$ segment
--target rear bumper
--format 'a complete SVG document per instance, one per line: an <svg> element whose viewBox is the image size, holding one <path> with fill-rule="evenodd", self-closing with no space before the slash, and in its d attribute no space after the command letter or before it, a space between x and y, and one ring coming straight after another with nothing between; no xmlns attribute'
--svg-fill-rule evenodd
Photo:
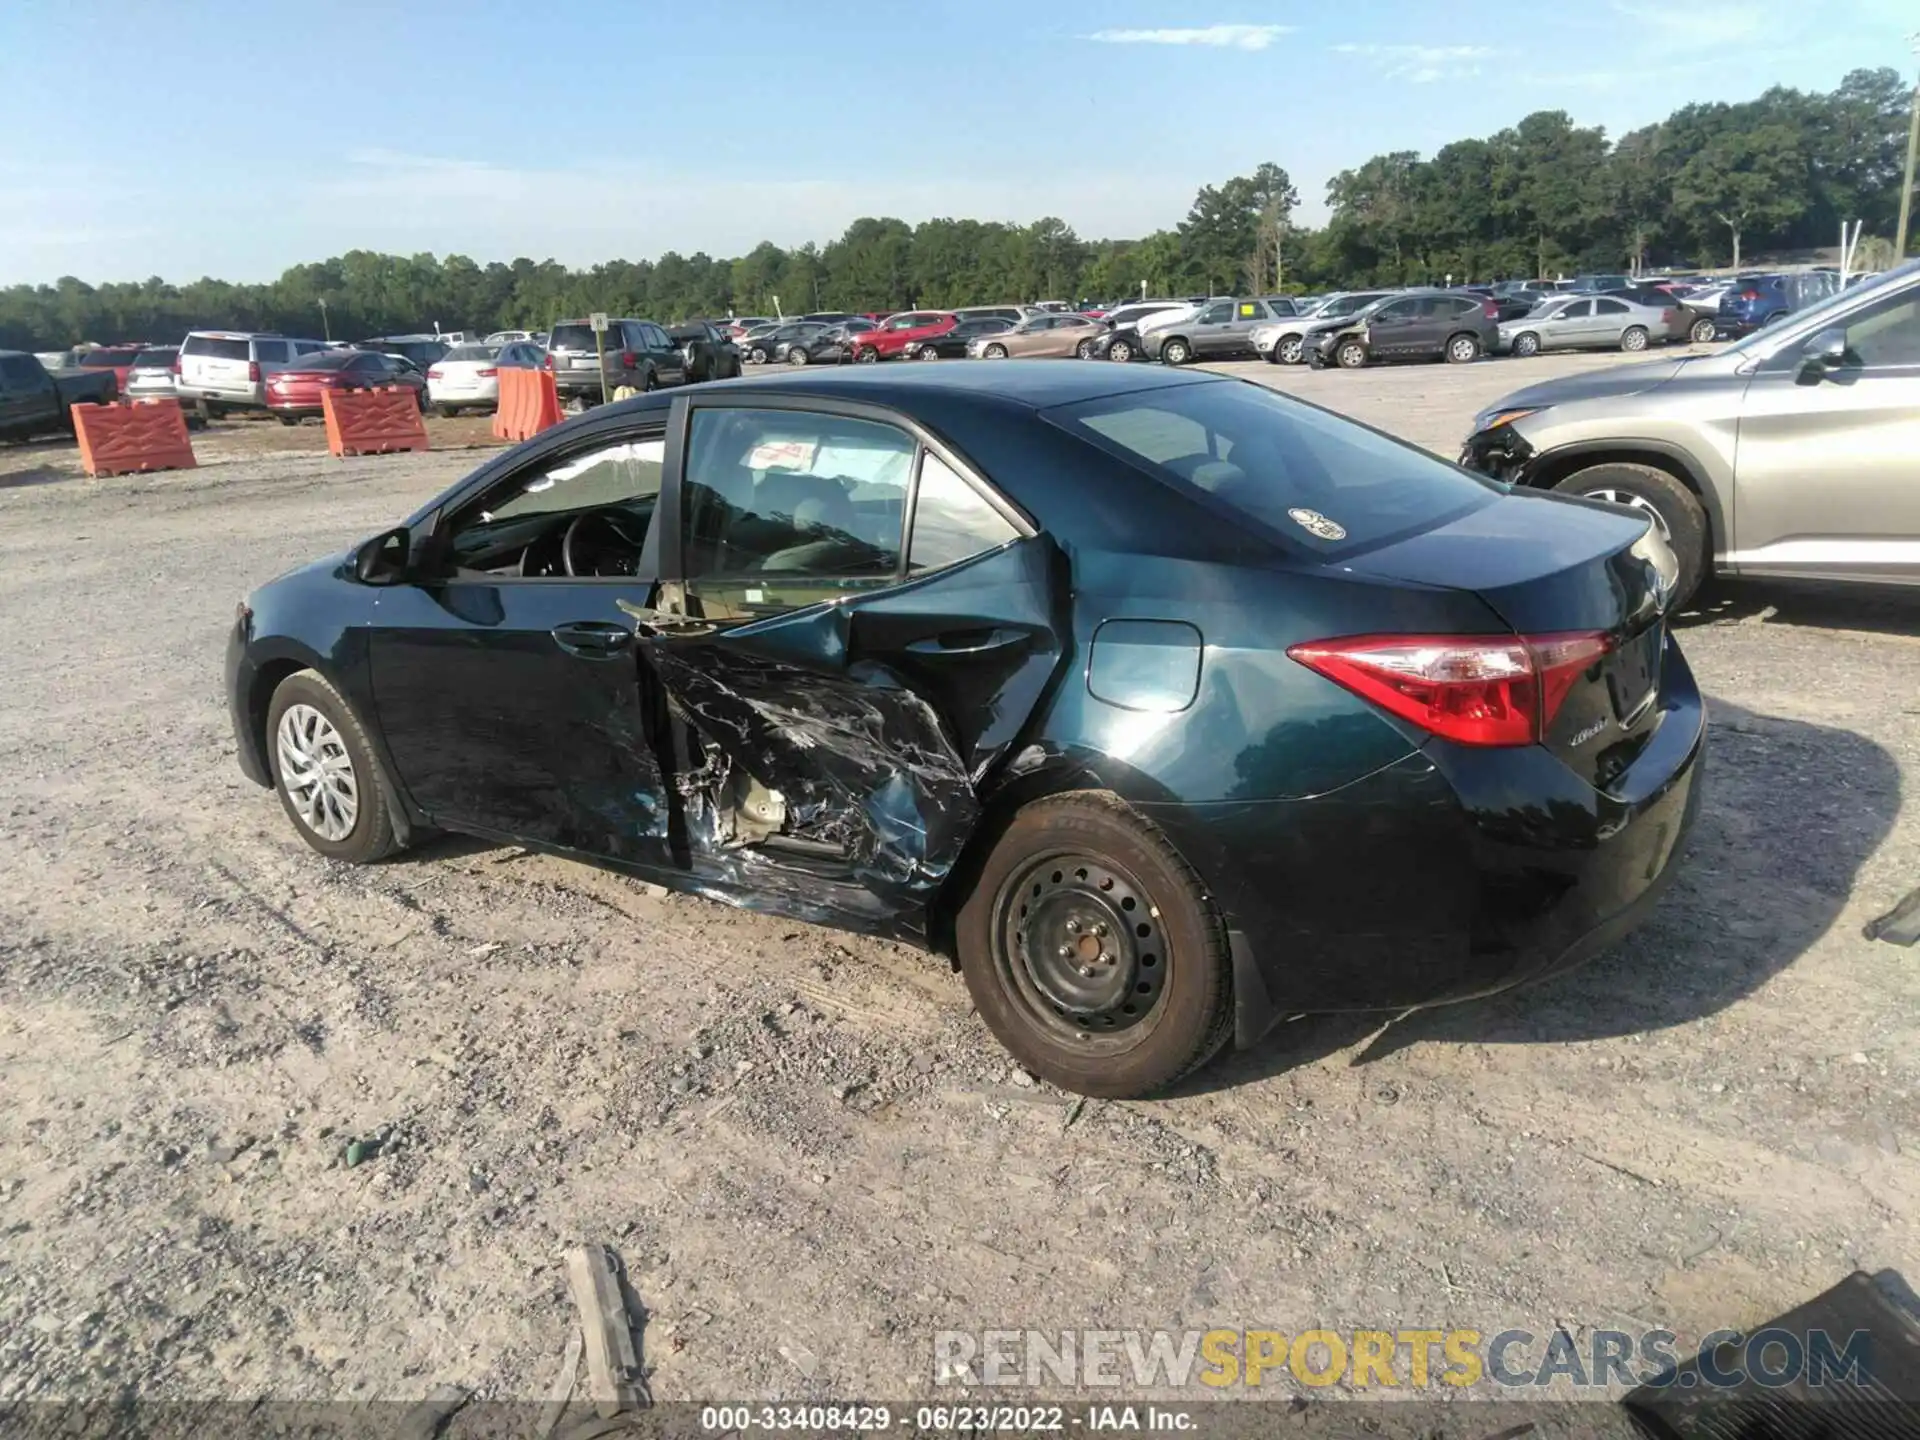
<svg viewBox="0 0 1920 1440"><path fill-rule="evenodd" d="M267 404L265 382L233 387L218 387L181 382L176 387L176 396L183 403L193 403L201 401L226 405L261 408Z"/></svg>
<svg viewBox="0 0 1920 1440"><path fill-rule="evenodd" d="M1225 915L1236 953L1240 1039L1250 1042L1284 1014L1419 1007L1476 998L1555 974L1593 957L1639 924L1667 886L1698 809L1706 727L1703 703L1682 655L1670 642L1664 670L1661 725L1612 791L1598 792L1544 749L1480 750L1437 742L1349 786L1307 801L1141 806L1199 871Z"/></svg>

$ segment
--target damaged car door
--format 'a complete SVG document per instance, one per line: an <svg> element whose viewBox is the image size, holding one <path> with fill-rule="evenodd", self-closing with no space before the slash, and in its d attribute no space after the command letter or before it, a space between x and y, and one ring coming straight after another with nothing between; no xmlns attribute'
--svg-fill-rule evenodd
<svg viewBox="0 0 1920 1440"><path fill-rule="evenodd" d="M757 401L690 403L681 466L662 506L662 584L654 606L631 606L641 653L670 707L672 747L666 756L676 862L737 903L858 927L914 932L979 818L978 786L1027 723L1061 663L1062 557L1000 496L905 422L861 406L814 408Z"/></svg>
<svg viewBox="0 0 1920 1440"><path fill-rule="evenodd" d="M664 471L664 415L610 435L604 430L538 453L462 501L434 526L421 576L382 591L368 641L372 685L381 727L401 785L436 823L643 865L663 861L668 851L650 709L640 691L631 626L618 602L645 603L658 569L650 539Z"/></svg>

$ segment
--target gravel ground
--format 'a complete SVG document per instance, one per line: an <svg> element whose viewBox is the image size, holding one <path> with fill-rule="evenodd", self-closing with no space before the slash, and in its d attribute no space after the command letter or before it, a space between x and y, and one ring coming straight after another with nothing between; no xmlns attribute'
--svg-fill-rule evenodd
<svg viewBox="0 0 1920 1440"><path fill-rule="evenodd" d="M417 1398L442 1381L509 1398L545 1391L572 1318L560 1257L581 1239L613 1245L648 1316L642 1343L656 1398L903 1396L931 1393L933 1332L992 1326L1567 1329L1672 1327L1684 1337L1777 1314L1856 1267L1920 1269L1920 992L1912 951L1863 940L1860 928L1920 882L1920 828L1900 800L1920 769L1920 597L1724 585L1686 625L1684 642L1713 708L1708 800L1681 879L1642 931L1582 971L1529 993L1404 1018L1300 1020L1156 1103L1078 1103L1010 1069L945 966L909 949L721 908L566 862L454 839L368 870L331 866L298 841L272 797L238 776L221 695L220 654L234 603L253 583L389 523L475 463L463 452L331 461L318 430L236 423L202 436L199 471L96 482L75 479L70 447L0 447L0 1310L0 1397ZM1451 453L1474 410L1522 381L1615 360L1606 356L1344 373L1229 366ZM435 424L438 444L479 442L485 420Z"/></svg>

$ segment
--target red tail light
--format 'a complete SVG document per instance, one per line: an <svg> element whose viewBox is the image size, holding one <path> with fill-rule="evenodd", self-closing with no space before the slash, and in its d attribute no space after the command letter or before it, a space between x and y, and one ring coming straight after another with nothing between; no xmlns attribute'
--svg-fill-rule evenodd
<svg viewBox="0 0 1920 1440"><path fill-rule="evenodd" d="M1499 315L1499 304L1494 300L1489 298L1482 301L1482 310L1484 318L1497 320Z"/></svg>
<svg viewBox="0 0 1920 1440"><path fill-rule="evenodd" d="M1288 649L1289 656L1369 701L1441 738L1472 746L1525 746L1541 741L1578 676L1609 652L1611 641L1601 632L1506 637L1371 635L1300 644Z"/></svg>
<svg viewBox="0 0 1920 1440"><path fill-rule="evenodd" d="M256 361L249 364L248 378L250 383L259 383L262 378L262 366Z"/></svg>
<svg viewBox="0 0 1920 1440"><path fill-rule="evenodd" d="M429 379L444 379L443 372L437 367L430 367L426 373Z"/></svg>
<svg viewBox="0 0 1920 1440"><path fill-rule="evenodd" d="M551 372L554 368L554 356L550 353L544 353L541 359L541 368Z"/></svg>
<svg viewBox="0 0 1920 1440"><path fill-rule="evenodd" d="M621 355L621 364L626 368L633 368L638 362L637 357L634 352L628 351L623 351Z"/></svg>
<svg viewBox="0 0 1920 1440"><path fill-rule="evenodd" d="M171 373L177 379L181 373L181 359L177 354L170 366Z"/></svg>
<svg viewBox="0 0 1920 1440"><path fill-rule="evenodd" d="M1746 289L1741 292L1740 298L1744 301L1750 302L1760 298L1758 290L1750 289Z"/></svg>
<svg viewBox="0 0 1920 1440"><path fill-rule="evenodd" d="M498 368L494 367L481 368L477 373L480 378L496 378L499 373ZM428 374L432 375L431 370Z"/></svg>

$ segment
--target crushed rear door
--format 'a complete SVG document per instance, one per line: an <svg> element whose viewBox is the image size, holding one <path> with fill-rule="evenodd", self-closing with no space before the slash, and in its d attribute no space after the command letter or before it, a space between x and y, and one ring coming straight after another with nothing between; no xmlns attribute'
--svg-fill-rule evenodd
<svg viewBox="0 0 1920 1440"><path fill-rule="evenodd" d="M1064 562L1045 535L1017 541L919 580L754 621L714 621L631 607L642 660L668 706L670 835L677 859L723 899L800 917L873 928L912 923L956 862L979 817L978 788L1024 728L1063 662L1057 577Z"/></svg>

